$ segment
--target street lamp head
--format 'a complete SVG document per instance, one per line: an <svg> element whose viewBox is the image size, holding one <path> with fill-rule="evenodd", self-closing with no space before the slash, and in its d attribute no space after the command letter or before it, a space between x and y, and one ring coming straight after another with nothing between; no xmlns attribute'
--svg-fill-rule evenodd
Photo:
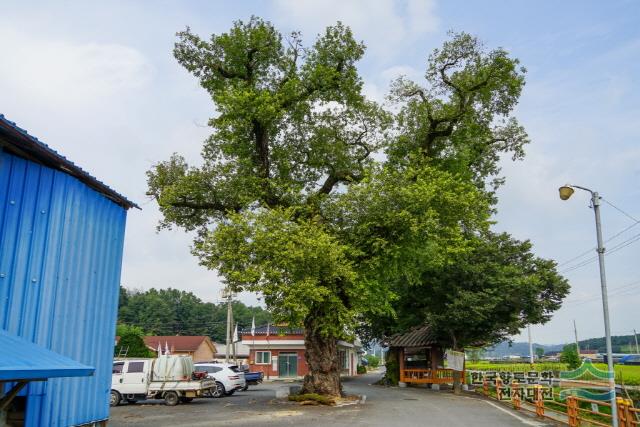
<svg viewBox="0 0 640 427"><path fill-rule="evenodd" d="M561 201L562 200L568 200L574 192L575 191L571 186L567 185L566 185L559 188L559 193Z"/></svg>

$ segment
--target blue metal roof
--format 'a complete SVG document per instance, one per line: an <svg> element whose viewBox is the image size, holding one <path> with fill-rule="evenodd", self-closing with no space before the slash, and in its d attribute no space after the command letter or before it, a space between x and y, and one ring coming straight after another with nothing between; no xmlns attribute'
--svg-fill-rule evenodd
<svg viewBox="0 0 640 427"><path fill-rule="evenodd" d="M8 333L0 328L0 381L32 380L59 377L72 377L93 375L95 368L84 365L45 348Z"/></svg>
<svg viewBox="0 0 640 427"><path fill-rule="evenodd" d="M75 177L87 185L123 207L127 209L134 207L140 209L136 204L117 192L101 181L94 177L71 161L36 138L23 129L17 126L16 123L6 119L4 115L0 113L0 137L6 137L0 139L0 147L5 143L13 154L17 154L30 160L35 160L49 167L62 171Z"/></svg>

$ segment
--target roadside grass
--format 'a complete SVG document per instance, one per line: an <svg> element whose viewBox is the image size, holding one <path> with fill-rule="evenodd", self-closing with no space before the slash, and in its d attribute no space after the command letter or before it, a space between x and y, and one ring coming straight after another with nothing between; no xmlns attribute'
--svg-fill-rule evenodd
<svg viewBox="0 0 640 427"><path fill-rule="evenodd" d="M466 362L466 370L496 371L501 372L524 372L532 370L532 366L527 363L493 363L485 361L477 362ZM640 365L615 365L614 369L617 383L627 385L640 385ZM543 362L533 364L533 370L538 371L552 371L557 374L560 371L564 371L568 370L567 365L559 362ZM599 369L606 370L608 365L601 363L596 363L593 365Z"/></svg>

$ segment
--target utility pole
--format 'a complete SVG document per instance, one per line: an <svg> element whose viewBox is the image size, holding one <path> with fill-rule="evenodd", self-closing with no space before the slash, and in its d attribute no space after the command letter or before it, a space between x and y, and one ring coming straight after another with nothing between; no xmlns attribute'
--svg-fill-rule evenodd
<svg viewBox="0 0 640 427"><path fill-rule="evenodd" d="M640 354L640 349L638 344L638 340L636 331L634 328L633 332L634 332L635 345L636 349L636 353L639 354Z"/></svg>
<svg viewBox="0 0 640 427"><path fill-rule="evenodd" d="M530 364L533 365L534 363L534 358L532 342L531 331L530 325L528 325L528 340L529 346Z"/></svg>
<svg viewBox="0 0 640 427"><path fill-rule="evenodd" d="M227 298L227 318L226 341L226 347L225 362L229 364L230 350L230 346L232 330L232 307L231 303L232 299L232 294L228 288L225 290Z"/></svg>
<svg viewBox="0 0 640 427"><path fill-rule="evenodd" d="M604 258L605 252L602 235L600 213L600 197L597 192L592 192L592 202L594 210L596 225L597 241L598 245L597 247L601 284L601 288L604 318L608 368L610 393L611 393L611 409L612 423L613 427L618 427L616 391L613 362L612 347L610 328L608 297L605 269L605 262Z"/></svg>
<svg viewBox="0 0 640 427"><path fill-rule="evenodd" d="M237 365L238 365L238 361L236 349L236 339L237 333L236 335L237 328L237 324L234 325L234 330L232 340L232 347L234 363Z"/></svg>
<svg viewBox="0 0 640 427"><path fill-rule="evenodd" d="M574 332L576 347L578 355L580 355L580 350L578 336L577 331L575 318L573 321L574 328Z"/></svg>
<svg viewBox="0 0 640 427"><path fill-rule="evenodd" d="M613 427L618 427L618 421L615 377L613 363L608 298L605 268L605 249L602 234L600 212L601 198L597 192L581 186L567 184L559 189L561 200L567 200L573 193L575 188L587 191L591 194L591 201L594 212L596 225L597 249L599 265L604 323L607 354L607 358L611 407L611 419Z"/></svg>

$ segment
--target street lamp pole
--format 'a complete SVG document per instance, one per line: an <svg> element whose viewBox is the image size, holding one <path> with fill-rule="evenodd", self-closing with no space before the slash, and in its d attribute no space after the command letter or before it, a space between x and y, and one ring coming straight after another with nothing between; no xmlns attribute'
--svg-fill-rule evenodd
<svg viewBox="0 0 640 427"><path fill-rule="evenodd" d="M600 276L602 299L604 318L608 368L609 374L609 383L611 402L611 412L613 427L618 427L617 409L615 379L613 363L608 302L608 297L606 280L604 254L605 250L602 236L600 212L600 197L598 193L589 189L575 185L567 185L560 188L560 199L567 200L573 192L573 188L577 188L582 190L587 191L591 194L591 200L595 216L597 240L597 251L598 255Z"/></svg>

